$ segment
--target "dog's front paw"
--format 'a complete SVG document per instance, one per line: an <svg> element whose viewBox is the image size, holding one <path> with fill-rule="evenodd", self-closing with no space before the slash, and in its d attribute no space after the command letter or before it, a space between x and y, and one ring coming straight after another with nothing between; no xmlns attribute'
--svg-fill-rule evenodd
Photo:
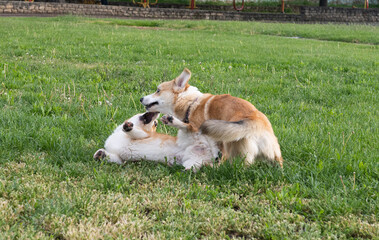
<svg viewBox="0 0 379 240"><path fill-rule="evenodd" d="M100 149L96 151L93 157L95 160L101 160L105 158L106 154L104 149Z"/></svg>
<svg viewBox="0 0 379 240"><path fill-rule="evenodd" d="M166 115L162 116L161 120L165 125L169 125L173 123L174 118L170 115Z"/></svg>
<svg viewBox="0 0 379 240"><path fill-rule="evenodd" d="M123 130L126 132L128 132L132 130L134 125L132 122L129 122L125 121L123 125Z"/></svg>

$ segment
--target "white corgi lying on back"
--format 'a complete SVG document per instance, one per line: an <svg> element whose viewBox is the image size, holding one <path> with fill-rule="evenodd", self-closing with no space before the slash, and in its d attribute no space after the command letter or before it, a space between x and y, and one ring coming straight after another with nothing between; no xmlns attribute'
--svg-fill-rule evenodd
<svg viewBox="0 0 379 240"><path fill-rule="evenodd" d="M94 159L100 160L105 158L109 162L113 162L121 164L127 161L132 161L145 160L166 163L170 165L175 163L183 165L186 169L198 170L202 165L209 165L213 163L213 159L217 158L219 150L215 142L208 137L200 134L187 131L186 124L171 116L163 116L161 120L165 124L179 128L177 137L159 133L156 132L157 121L156 120L160 113L148 112L143 114L137 114L116 128L112 135L108 137L105 143L104 149L99 149L94 155Z"/></svg>

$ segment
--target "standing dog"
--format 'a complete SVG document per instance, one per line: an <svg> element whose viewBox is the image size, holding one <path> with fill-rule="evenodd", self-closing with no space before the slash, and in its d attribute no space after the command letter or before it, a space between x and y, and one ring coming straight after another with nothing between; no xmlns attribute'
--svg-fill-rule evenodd
<svg viewBox="0 0 379 240"><path fill-rule="evenodd" d="M238 155L244 157L247 163L252 164L256 158L260 157L270 161L279 163L282 168L283 161L279 144L268 119L263 113L259 111L249 102L232 96L227 94L219 95L203 94L195 87L188 85L192 73L188 69L184 69L180 76L171 81L161 83L158 87L156 92L140 99L141 103L145 106L147 111L153 112L157 111L166 114L170 114L180 119L185 123L188 130L194 132L200 132L213 138L215 141L222 142L224 158L232 158Z"/></svg>
<svg viewBox="0 0 379 240"><path fill-rule="evenodd" d="M111 136L109 136L105 143L104 149L98 149L94 155L94 159L99 160L104 158L111 162L122 164L126 161L131 161L146 160L166 163L170 165L174 164L175 162L184 166L186 170L193 168L194 172L203 165L211 165L213 159L217 158L219 150L216 145L216 142L206 136L187 131L186 125L179 120L171 116L163 116L161 119L164 124L175 127L179 129L177 137L163 134L156 132L157 120L159 113L155 112L148 112L143 114L138 114L129 119L117 127Z"/></svg>

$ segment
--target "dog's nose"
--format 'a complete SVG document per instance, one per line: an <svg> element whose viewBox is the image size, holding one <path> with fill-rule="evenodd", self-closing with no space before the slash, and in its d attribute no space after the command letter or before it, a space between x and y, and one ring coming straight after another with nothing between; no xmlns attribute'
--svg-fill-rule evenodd
<svg viewBox="0 0 379 240"><path fill-rule="evenodd" d="M140 98L140 102L142 103L144 98L142 98L144 97Z"/></svg>

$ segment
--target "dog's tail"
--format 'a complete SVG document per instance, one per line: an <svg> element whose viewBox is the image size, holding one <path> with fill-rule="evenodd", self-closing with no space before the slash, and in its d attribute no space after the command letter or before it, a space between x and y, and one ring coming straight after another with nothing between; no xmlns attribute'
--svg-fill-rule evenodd
<svg viewBox="0 0 379 240"><path fill-rule="evenodd" d="M200 129L202 133L209 136L215 140L218 141L228 142L237 141L247 136L250 131L249 126L251 126L251 120L246 119L241 121L230 122L222 120L207 120L201 125Z"/></svg>

